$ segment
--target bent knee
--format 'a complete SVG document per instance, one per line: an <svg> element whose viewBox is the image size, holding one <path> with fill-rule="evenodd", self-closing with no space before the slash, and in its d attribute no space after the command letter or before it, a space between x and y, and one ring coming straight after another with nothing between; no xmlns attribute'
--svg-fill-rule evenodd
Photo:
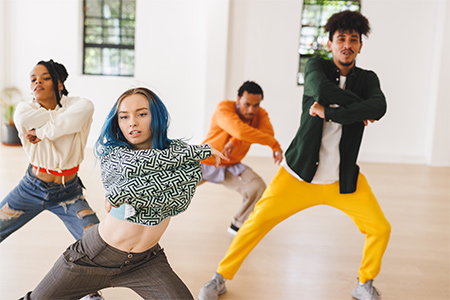
<svg viewBox="0 0 450 300"><path fill-rule="evenodd" d="M382 225L381 227L380 225L380 231L385 235L390 235L392 229L391 228L391 224L386 220Z"/></svg>
<svg viewBox="0 0 450 300"><path fill-rule="evenodd" d="M258 176L256 176L248 180L247 179L245 183L247 191L252 194L262 194L266 188L266 185L262 178Z"/></svg>
<svg viewBox="0 0 450 300"><path fill-rule="evenodd" d="M371 230L373 235L380 236L389 237L391 233L391 227L390 223L386 220L382 222L380 222Z"/></svg>

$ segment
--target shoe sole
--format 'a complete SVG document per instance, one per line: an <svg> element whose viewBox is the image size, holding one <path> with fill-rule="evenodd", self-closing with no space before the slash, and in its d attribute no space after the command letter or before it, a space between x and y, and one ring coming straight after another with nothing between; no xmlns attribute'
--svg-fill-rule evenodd
<svg viewBox="0 0 450 300"><path fill-rule="evenodd" d="M235 236L237 233L237 231L235 231L229 227L227 230L227 232L231 235Z"/></svg>
<svg viewBox="0 0 450 300"><path fill-rule="evenodd" d="M220 290L218 294L219 296L224 294L224 292L225 294L227 290L225 285L224 288Z"/></svg>

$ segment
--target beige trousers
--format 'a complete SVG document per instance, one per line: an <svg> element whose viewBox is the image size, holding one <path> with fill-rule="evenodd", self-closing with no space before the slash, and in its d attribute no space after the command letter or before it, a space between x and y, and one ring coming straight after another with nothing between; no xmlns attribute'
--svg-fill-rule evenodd
<svg viewBox="0 0 450 300"><path fill-rule="evenodd" d="M253 210L256 203L262 195L266 187L266 185L261 177L252 170L251 168L247 167L239 176L235 176L228 171L225 172L225 176L224 181L218 183L225 185L224 186L239 193L243 198L242 203L232 220L232 224L239 228L243 225L243 224L248 218L250 214ZM203 180L199 183L201 184L207 180Z"/></svg>

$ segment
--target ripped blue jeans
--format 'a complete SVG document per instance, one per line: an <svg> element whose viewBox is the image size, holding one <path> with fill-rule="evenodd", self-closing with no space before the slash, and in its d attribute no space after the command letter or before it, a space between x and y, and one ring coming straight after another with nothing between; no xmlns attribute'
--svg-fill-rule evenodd
<svg viewBox="0 0 450 300"><path fill-rule="evenodd" d="M64 184L60 184L42 181L33 174L32 166L30 164L25 175L19 183L5 198L0 204L0 242L1 242L40 213L45 210L52 212L62 220L67 228L77 241L80 238L85 230L92 225L99 223L99 219L87 202L83 194L83 184L78 176Z"/></svg>

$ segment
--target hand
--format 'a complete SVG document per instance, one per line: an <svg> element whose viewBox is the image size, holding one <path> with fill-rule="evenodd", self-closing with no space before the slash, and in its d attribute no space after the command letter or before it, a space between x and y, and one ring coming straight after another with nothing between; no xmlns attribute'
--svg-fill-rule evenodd
<svg viewBox="0 0 450 300"><path fill-rule="evenodd" d="M109 213L112 207L111 203L105 198L105 209L107 213Z"/></svg>
<svg viewBox="0 0 450 300"><path fill-rule="evenodd" d="M229 155L230 155L234 148L234 145L232 141L230 140L229 140L224 147L223 151L222 152L225 156L228 160L229 159Z"/></svg>
<svg viewBox="0 0 450 300"><path fill-rule="evenodd" d="M35 129L32 129L28 131L25 137L33 144L36 144L41 141L36 135L36 133Z"/></svg>
<svg viewBox="0 0 450 300"><path fill-rule="evenodd" d="M214 146L208 145L211 147L212 153L211 155L213 156L215 163L215 169L216 167L217 169L221 162L221 159L226 160L230 160L226 157L219 151L214 148L212 147Z"/></svg>
<svg viewBox="0 0 450 300"><path fill-rule="evenodd" d="M280 150L273 152L274 163L279 164L280 164L283 158L283 153L281 149Z"/></svg>
<svg viewBox="0 0 450 300"><path fill-rule="evenodd" d="M316 102L310 107L309 112L309 114L314 117L317 116L318 116L323 119L325 118L324 113L324 106L320 104L317 102Z"/></svg>
<svg viewBox="0 0 450 300"><path fill-rule="evenodd" d="M376 120L365 120L363 121L365 126L368 126L368 122L370 121L372 123Z"/></svg>

